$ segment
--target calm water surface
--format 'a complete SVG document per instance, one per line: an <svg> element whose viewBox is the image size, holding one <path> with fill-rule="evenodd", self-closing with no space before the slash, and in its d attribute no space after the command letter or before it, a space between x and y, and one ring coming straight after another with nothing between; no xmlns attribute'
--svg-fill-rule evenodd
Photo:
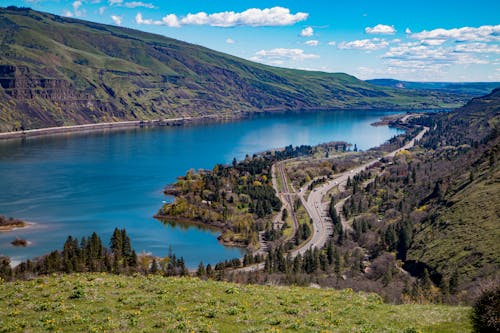
<svg viewBox="0 0 500 333"><path fill-rule="evenodd" d="M133 247L139 252L144 251L159 256L166 256L170 245L177 256L183 256L190 267L195 267L199 262L212 263L240 256L243 250L221 246L216 238L219 233L194 227L183 228L164 225L152 218L166 198L162 194L163 187L191 168L212 168L215 163L229 163L234 157L241 159L246 155L285 145L315 144L336 140L345 140L365 149L378 145L398 133L396 129L369 126L387 112L345 111L332 111L300 114L293 113L259 116L250 119L228 123L205 124L179 128L140 129L49 137L0 144L0 214L19 218L36 223L33 227L0 234L0 254L10 256L13 262L43 254L62 246L68 234L78 237L86 236L96 230L107 243L114 227L125 228L131 235ZM33 243L28 248L15 248L9 244L16 237L24 238Z"/></svg>

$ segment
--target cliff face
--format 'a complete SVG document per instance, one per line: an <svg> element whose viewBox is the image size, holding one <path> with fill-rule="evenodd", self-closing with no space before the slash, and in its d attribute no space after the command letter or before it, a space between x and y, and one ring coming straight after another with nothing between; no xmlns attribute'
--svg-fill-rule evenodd
<svg viewBox="0 0 500 333"><path fill-rule="evenodd" d="M462 104L463 99L456 96L430 92L402 91L371 85L345 74L335 74L276 68L254 63L197 46L160 36L133 30L56 16L27 9L9 8L0 9L0 131L107 121L148 119L228 113L239 111L322 109L372 109L377 108L404 109L452 107Z"/></svg>

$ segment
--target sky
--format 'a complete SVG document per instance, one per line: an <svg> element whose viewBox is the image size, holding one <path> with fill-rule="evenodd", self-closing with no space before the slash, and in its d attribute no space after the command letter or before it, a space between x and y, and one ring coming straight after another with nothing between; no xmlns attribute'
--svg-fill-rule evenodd
<svg viewBox="0 0 500 333"><path fill-rule="evenodd" d="M137 29L158 34L201 45L246 59L275 66L331 72L342 72L357 76L362 79L385 78L413 81L456 81L461 82L500 81L500 1L481 0L471 1L456 0L382 1L359 0L355 1L331 0L184 0L180 1L168 0L0 0L0 6L14 5L27 7L60 15Z"/></svg>

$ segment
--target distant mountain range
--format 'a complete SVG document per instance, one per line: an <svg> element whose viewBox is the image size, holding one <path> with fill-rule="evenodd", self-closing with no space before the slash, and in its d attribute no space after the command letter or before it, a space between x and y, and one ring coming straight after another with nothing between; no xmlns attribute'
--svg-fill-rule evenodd
<svg viewBox="0 0 500 333"><path fill-rule="evenodd" d="M440 91L455 94L459 94L475 96L480 96L488 94L494 89L500 87L500 82L416 82L402 81L391 79L373 79L371 80L366 80L366 82L379 86L401 89L426 90L431 91Z"/></svg>
<svg viewBox="0 0 500 333"><path fill-rule="evenodd" d="M451 108L464 104L468 96L438 91L403 90L373 85L346 74L316 72L279 68L258 64L202 47L161 36L121 27L100 24L39 12L26 8L9 7L0 9L0 131L123 120L156 119L168 117L229 114L245 112L288 110L335 109L418 109Z"/></svg>

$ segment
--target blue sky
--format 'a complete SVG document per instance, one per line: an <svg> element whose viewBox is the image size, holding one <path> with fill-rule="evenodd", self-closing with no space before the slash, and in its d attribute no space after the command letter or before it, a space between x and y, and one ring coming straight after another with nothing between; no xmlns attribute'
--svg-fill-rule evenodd
<svg viewBox="0 0 500 333"><path fill-rule="evenodd" d="M332 72L345 72L364 79L388 77L405 80L422 81L500 81L500 1L481 0L471 1L450 0L388 1L293 0L289 1L206 0L145 0L141 1L127 0L0 0L0 5L28 6L38 10L104 23L118 25L155 33L201 45L247 59L277 66Z"/></svg>

